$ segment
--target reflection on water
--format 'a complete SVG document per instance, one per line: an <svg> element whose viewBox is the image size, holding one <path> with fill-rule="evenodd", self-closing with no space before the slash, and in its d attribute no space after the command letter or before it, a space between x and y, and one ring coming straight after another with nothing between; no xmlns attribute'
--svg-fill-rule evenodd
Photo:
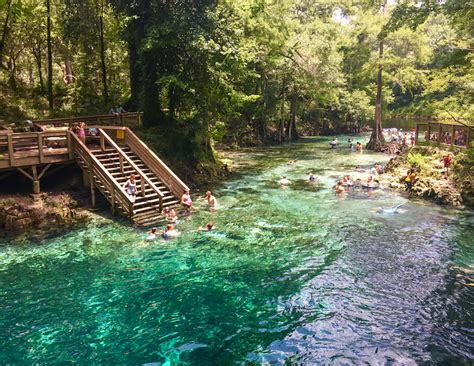
<svg viewBox="0 0 474 366"><path fill-rule="evenodd" d="M0 327L0 363L65 363L70 362L112 364L232 364L237 363L368 364L469 364L473 357L473 246L474 221L472 213L449 210L425 202L409 201L404 206L404 214L382 215L376 212L378 207L390 207L406 199L391 191L353 189L342 197L336 197L331 190L336 180L347 171L354 175L356 166L366 169L388 157L370 153L356 154L344 148L328 150L328 139L318 138L287 146L251 150L241 159L252 159L257 165L241 177L223 183L216 191L220 207L216 213L207 212L204 200L196 200L197 212L177 225L183 236L174 241L144 243L145 234L121 223L105 224L92 223L88 227L37 243L25 243L19 247L6 244L0 250ZM216 231L199 233L195 230L211 219L216 223ZM284 174L292 183L287 189L279 188L278 181ZM311 170L319 177L315 185L306 180ZM288 159L297 159L297 164L287 165Z"/></svg>

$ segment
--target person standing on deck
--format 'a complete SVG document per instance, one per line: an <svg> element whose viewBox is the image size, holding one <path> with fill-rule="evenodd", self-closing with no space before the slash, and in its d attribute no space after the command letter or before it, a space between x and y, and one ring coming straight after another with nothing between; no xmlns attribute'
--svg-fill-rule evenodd
<svg viewBox="0 0 474 366"><path fill-rule="evenodd" d="M84 122L80 122L78 128L78 136L80 140L83 144L86 144L85 126L85 124Z"/></svg>

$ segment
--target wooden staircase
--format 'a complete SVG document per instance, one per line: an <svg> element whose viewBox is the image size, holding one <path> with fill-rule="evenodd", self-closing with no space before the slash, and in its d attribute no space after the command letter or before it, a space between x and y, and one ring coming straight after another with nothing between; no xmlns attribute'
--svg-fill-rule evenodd
<svg viewBox="0 0 474 366"><path fill-rule="evenodd" d="M179 198L188 187L128 128L106 127L98 128L99 133L97 137L99 145L94 148L89 148L85 145L70 131L73 144L73 150L79 164L88 178L94 205L95 189L98 189L111 205L113 213L117 211L130 218L138 225L151 225L165 220L161 213L164 208L179 204ZM135 175L138 192L134 203L123 187L131 174Z"/></svg>

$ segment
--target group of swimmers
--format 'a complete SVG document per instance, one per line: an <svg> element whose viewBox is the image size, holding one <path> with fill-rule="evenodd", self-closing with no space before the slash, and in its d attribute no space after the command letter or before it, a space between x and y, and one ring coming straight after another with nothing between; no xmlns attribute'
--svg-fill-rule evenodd
<svg viewBox="0 0 474 366"><path fill-rule="evenodd" d="M379 188L379 181L373 177L376 175L380 175L384 173L384 167L380 164L375 164L370 170L370 174L366 180L359 179L355 180L363 187L366 188ZM350 176L351 175L344 175L343 178L338 181L337 182L334 188L335 194L341 194L346 192L346 187L350 187L354 185L354 183ZM358 169L361 170L363 169Z"/></svg>
<svg viewBox="0 0 474 366"><path fill-rule="evenodd" d="M357 141L354 145L354 139L352 138L347 139L348 147L350 150L354 150L357 152L362 152L363 147L361 143L362 142ZM332 139L329 144L332 149L336 149L339 144L339 142L337 138L336 137Z"/></svg>
<svg viewBox="0 0 474 366"><path fill-rule="evenodd" d="M179 221L178 216L174 208L165 207L162 212L163 217L164 216L168 223L165 228L161 233L161 237L165 240L175 238L181 235L181 232L176 229L176 225ZM185 214L189 214L193 205L193 202L191 197L190 190L185 190L181 196L180 203L184 209ZM211 191L207 191L205 197L210 210L213 211L217 209L217 200ZM154 227L148 232L147 241L152 241L159 237L158 229ZM196 232L211 231L215 228L214 222L210 221L203 227L199 227Z"/></svg>

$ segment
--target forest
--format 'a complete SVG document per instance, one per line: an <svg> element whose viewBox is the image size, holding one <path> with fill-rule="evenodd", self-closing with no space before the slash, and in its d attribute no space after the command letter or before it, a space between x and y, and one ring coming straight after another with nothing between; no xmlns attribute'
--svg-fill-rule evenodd
<svg viewBox="0 0 474 366"><path fill-rule="evenodd" d="M277 143L297 138L299 134L325 134L352 131L375 120L377 124L391 116L432 116L470 123L474 114L473 94L474 3L466 0L317 0L0 0L0 119L5 123L52 116L71 116L106 113L115 105L121 105L128 111L143 111L147 139L159 142L159 150L173 154L193 167L214 161L213 144L221 142L233 146L261 143Z"/></svg>

